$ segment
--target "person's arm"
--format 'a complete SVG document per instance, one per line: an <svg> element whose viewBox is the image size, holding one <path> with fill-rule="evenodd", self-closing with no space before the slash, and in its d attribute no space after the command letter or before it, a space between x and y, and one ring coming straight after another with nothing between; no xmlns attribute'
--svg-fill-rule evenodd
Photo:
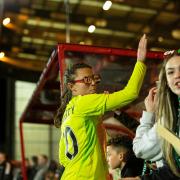
<svg viewBox="0 0 180 180"><path fill-rule="evenodd" d="M78 101L74 110L74 113L80 114L91 115L100 115L104 114L105 111L116 110L114 109L120 108L130 103L137 98L146 72L146 66L144 63L146 55L146 50L147 40L145 34L141 39L139 43L137 55L137 62L135 66L134 70L127 85L124 89L111 94L92 94L83 96L79 96Z"/></svg>
<svg viewBox="0 0 180 180"><path fill-rule="evenodd" d="M106 111L114 110L118 108L120 108L130 103L138 97L140 89L142 85L146 71L146 66L141 62L137 61L136 65L135 66L134 70L129 81L128 82L127 86L124 89L111 94L107 95L106 107Z"/></svg>
<svg viewBox="0 0 180 180"><path fill-rule="evenodd" d="M145 102L146 110L148 111L143 111L143 114L140 120L140 124L137 129L135 137L133 141L133 149L136 156L140 158L149 160L154 161L156 161L162 159L162 154L161 150L160 143L156 130L155 118L155 114L154 114L156 106L156 88L152 88L149 92L148 96L146 97Z"/></svg>
<svg viewBox="0 0 180 180"><path fill-rule="evenodd" d="M137 53L137 62L136 64L133 72L128 83L124 89L109 95L109 96L106 103L106 109L107 111L117 109L115 108L120 108L128 104L137 98L139 94L140 89L142 85L146 71L146 67L144 63L146 57L147 49L147 41L145 33L141 38L139 42Z"/></svg>
<svg viewBox="0 0 180 180"><path fill-rule="evenodd" d="M160 145L160 142L156 132L156 126L154 123L154 113L150 112L143 111L143 114L140 120L140 124L137 129L135 137L133 141L133 150L136 156L136 157L148 160L155 161L162 159L162 153Z"/></svg>

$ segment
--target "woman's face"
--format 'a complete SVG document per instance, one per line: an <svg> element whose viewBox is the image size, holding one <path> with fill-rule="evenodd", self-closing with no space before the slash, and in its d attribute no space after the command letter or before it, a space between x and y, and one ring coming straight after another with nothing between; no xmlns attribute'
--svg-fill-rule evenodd
<svg viewBox="0 0 180 180"><path fill-rule="evenodd" d="M165 67L166 74L167 80L168 85L172 92L177 95L180 96L180 56L175 56L171 58L170 58Z"/></svg>
<svg viewBox="0 0 180 180"><path fill-rule="evenodd" d="M81 68L76 70L76 75L74 81L75 81L74 83L70 85L70 90L71 88L72 93L74 96L79 95L84 95L96 93L96 88L97 86L95 81L93 79L91 83L87 84L82 81L80 82L77 81L79 80L83 80L84 77L91 77L93 76L93 72L91 68Z"/></svg>

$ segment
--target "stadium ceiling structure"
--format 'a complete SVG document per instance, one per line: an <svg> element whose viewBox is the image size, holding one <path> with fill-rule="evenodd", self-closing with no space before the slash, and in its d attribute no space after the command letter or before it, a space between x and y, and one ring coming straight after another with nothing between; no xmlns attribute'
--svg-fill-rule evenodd
<svg viewBox="0 0 180 180"><path fill-rule="evenodd" d="M36 71L42 71L51 53L58 43L70 42L74 44L80 44L118 48L136 49L140 36L144 33L146 33L148 37L148 46L149 50L163 50L179 48L180 36L180 0L174 0L112 0L112 5L110 9L105 11L102 7L106 0L51 0L2 0L0 4L1 19L10 18L10 23L3 25L1 22L0 47L0 51L5 52L6 59L4 61L0 58L1 61L14 65L21 68L30 69ZM88 33L88 27L93 24L96 28L93 33ZM68 33L67 30L67 26L69 26Z"/></svg>

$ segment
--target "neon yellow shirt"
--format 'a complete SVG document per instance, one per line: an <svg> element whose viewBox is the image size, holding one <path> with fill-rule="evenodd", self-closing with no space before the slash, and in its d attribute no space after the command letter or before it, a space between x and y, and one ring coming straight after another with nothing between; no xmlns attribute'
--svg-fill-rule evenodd
<svg viewBox="0 0 180 180"><path fill-rule="evenodd" d="M92 94L81 96L81 95L73 97L67 106L63 117L61 129L61 134L59 148L59 156L60 162L65 168L64 172L61 179L64 180L105 180L108 173L107 164L104 158L101 146L98 137L97 132L98 118L102 115L107 111L113 110L124 106L128 104L137 98L145 75L146 67L141 61L137 61L132 75L127 85L124 89L114 93L110 94Z"/></svg>

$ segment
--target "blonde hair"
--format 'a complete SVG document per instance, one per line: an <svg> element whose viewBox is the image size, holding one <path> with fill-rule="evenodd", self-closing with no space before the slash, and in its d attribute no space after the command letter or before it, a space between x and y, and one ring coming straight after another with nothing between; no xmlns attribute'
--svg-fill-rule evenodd
<svg viewBox="0 0 180 180"><path fill-rule="evenodd" d="M168 85L167 79L166 76L166 72L165 68L167 63L173 56L177 56L177 54L172 54L172 55L168 57L165 59L160 72L159 77L159 83L158 90L157 109L156 116L157 118L163 126L172 131L175 132L176 128L177 121L178 117L177 118L178 108L178 96L172 92ZM173 156L173 152L174 150L172 145L166 141L167 140L162 139L162 148L164 156L164 157L173 173L177 176L180 177L180 173L177 167L175 160Z"/></svg>

